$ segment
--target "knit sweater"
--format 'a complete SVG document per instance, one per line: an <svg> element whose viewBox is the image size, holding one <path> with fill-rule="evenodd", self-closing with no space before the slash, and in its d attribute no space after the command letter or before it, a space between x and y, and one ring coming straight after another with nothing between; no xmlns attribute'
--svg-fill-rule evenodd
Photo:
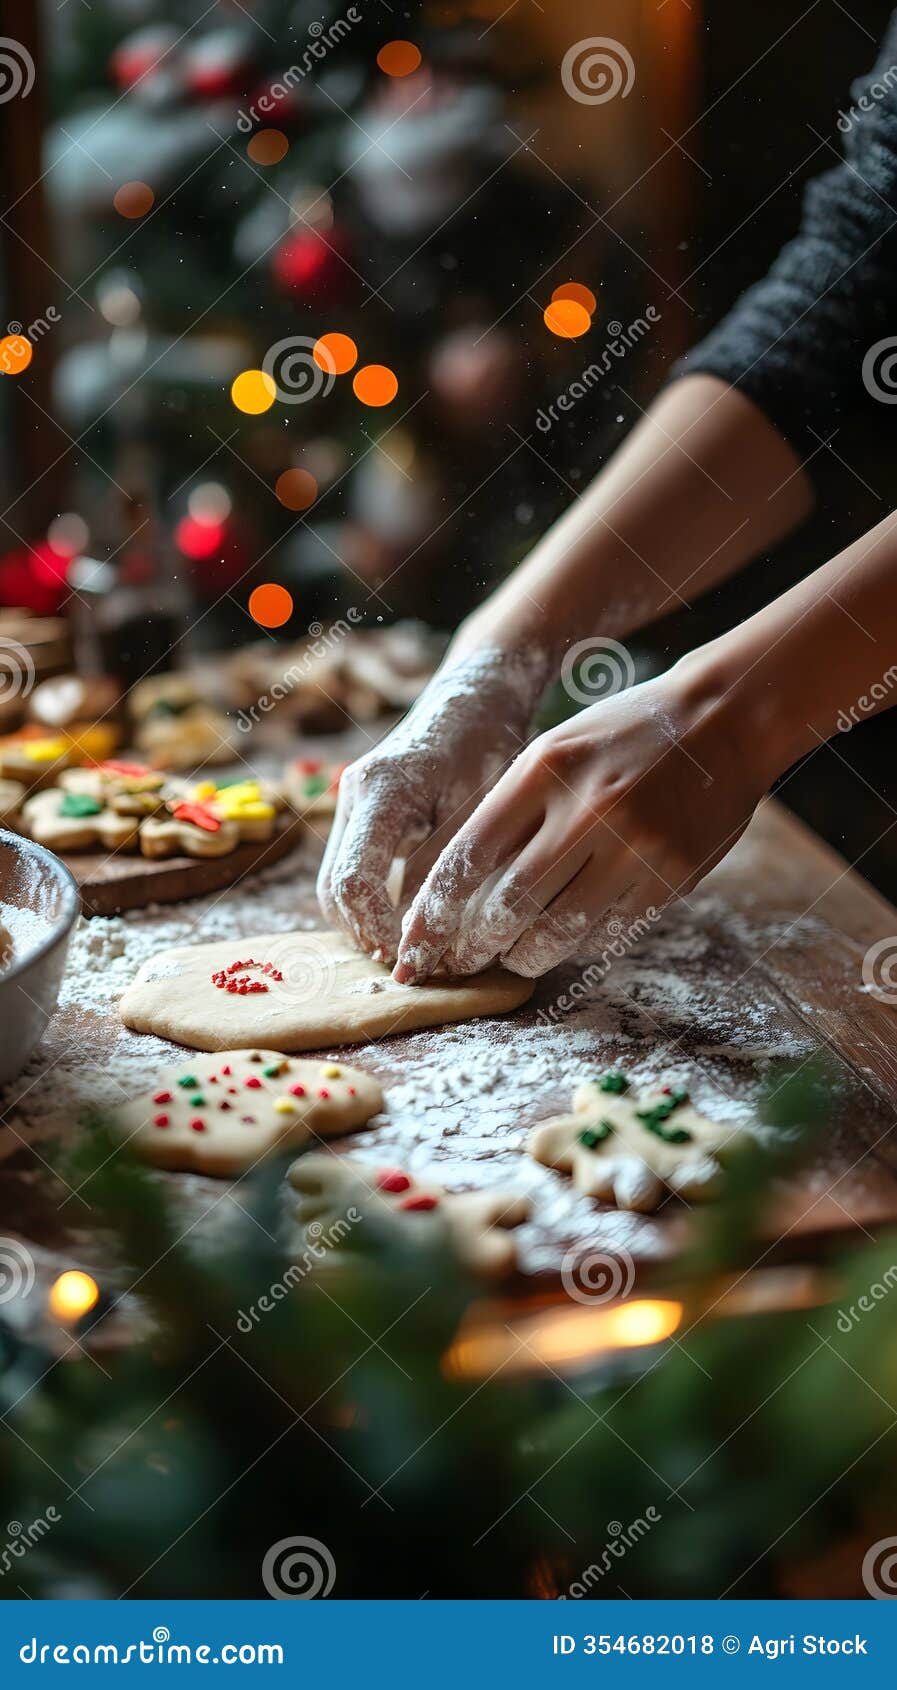
<svg viewBox="0 0 897 1690"><path fill-rule="evenodd" d="M835 428L872 399L886 398L897 404L897 171L897 12L893 13L875 69L852 86L850 105L840 112L837 126L843 139L843 161L811 183L805 192L800 231L783 249L767 276L743 295L722 323L676 365L673 376L708 372L747 394L806 460Z"/></svg>

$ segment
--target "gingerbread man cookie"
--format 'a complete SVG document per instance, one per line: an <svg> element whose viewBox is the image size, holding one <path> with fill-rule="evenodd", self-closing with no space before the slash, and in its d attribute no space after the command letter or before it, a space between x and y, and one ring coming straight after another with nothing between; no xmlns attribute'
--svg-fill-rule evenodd
<svg viewBox="0 0 897 1690"><path fill-rule="evenodd" d="M202 804L221 820L233 823L237 827L241 841L265 841L271 838L278 813L283 807L283 802L272 788L256 779L242 779L219 785L212 781L200 782L193 787L189 795L191 800Z"/></svg>
<svg viewBox="0 0 897 1690"><path fill-rule="evenodd" d="M101 801L120 814L141 817L155 814L164 804L165 777L144 763L115 760L108 760L89 767L67 770L60 775L59 784L66 791L85 794Z"/></svg>
<svg viewBox="0 0 897 1690"><path fill-rule="evenodd" d="M200 765L225 763L232 760L236 747L236 731L225 715L203 701L195 684L185 676L171 674L148 678L133 689L129 702L135 725L135 743L157 769L187 770Z"/></svg>
<svg viewBox="0 0 897 1690"><path fill-rule="evenodd" d="M347 764L327 763L320 759L303 757L295 759L288 764L284 777L284 789L288 800L294 810L307 819L324 821L329 826L335 813L340 778Z"/></svg>
<svg viewBox="0 0 897 1690"><path fill-rule="evenodd" d="M20 826L22 805L26 795L27 789L22 783L14 780L0 779L0 827L15 830Z"/></svg>
<svg viewBox="0 0 897 1690"><path fill-rule="evenodd" d="M137 849L139 822L136 818L120 814L89 794L65 791L59 787L33 793L22 806L22 829L32 839L56 852L77 851L99 846L108 851Z"/></svg>
<svg viewBox="0 0 897 1690"><path fill-rule="evenodd" d="M585 1194L632 1211L656 1211L667 1191L689 1201L709 1199L718 1193L721 1175L721 1153L736 1142L733 1133L703 1117L691 1104L687 1091L667 1086L642 1098L632 1097L627 1077L613 1071L579 1086L573 1098L573 1114L551 1120L533 1130L527 1143L530 1154L544 1165L572 1175L574 1185Z"/></svg>
<svg viewBox="0 0 897 1690"><path fill-rule="evenodd" d="M145 857L157 859L184 855L197 858L216 858L234 851L240 842L240 832L236 823L222 820L208 805L186 799L175 798L167 801L164 812L144 819L140 827L140 850Z"/></svg>
<svg viewBox="0 0 897 1690"><path fill-rule="evenodd" d="M434 1232L442 1231L463 1265L474 1273L491 1276L507 1274L516 1267L517 1253L512 1231L530 1216L529 1199L506 1191L450 1193L436 1183L418 1181L399 1167L380 1167L327 1154L304 1154L290 1169L288 1179L300 1197L294 1214L302 1226L319 1245L352 1247L351 1213L380 1229L396 1230L397 1236L422 1246L432 1243ZM350 1215L350 1229L336 1224Z"/></svg>
<svg viewBox="0 0 897 1690"><path fill-rule="evenodd" d="M338 1062L290 1058L269 1050L246 1049L192 1057L164 1071L151 1094L125 1105L115 1117L132 1150L142 1159L165 1168L221 1176L237 1175L279 1150L301 1148L310 1138L325 1138L362 1129L384 1107L381 1085L369 1074Z"/></svg>

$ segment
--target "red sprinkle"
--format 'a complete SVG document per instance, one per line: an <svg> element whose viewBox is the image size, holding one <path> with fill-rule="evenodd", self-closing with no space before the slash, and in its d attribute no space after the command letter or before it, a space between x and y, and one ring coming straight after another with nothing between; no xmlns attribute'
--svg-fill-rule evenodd
<svg viewBox="0 0 897 1690"><path fill-rule="evenodd" d="M231 1086L227 1088L229 1095L237 1095L238 1088L234 1086Z"/></svg>
<svg viewBox="0 0 897 1690"><path fill-rule="evenodd" d="M261 1081L256 1075L249 1075L244 1082L244 1086L249 1089L261 1089Z"/></svg>
<svg viewBox="0 0 897 1690"><path fill-rule="evenodd" d="M350 1096L356 1096L356 1088L351 1085L347 1087L347 1094Z"/></svg>
<svg viewBox="0 0 897 1690"><path fill-rule="evenodd" d="M430 1211L438 1207L438 1199L430 1195L423 1194L407 1198L397 1206L400 1210L409 1211Z"/></svg>
<svg viewBox="0 0 897 1690"><path fill-rule="evenodd" d="M221 1073L226 1076L230 1076L232 1071L230 1064L226 1064L222 1066Z"/></svg>
<svg viewBox="0 0 897 1690"><path fill-rule="evenodd" d="M306 1088L300 1083L296 1083L288 1088L291 1095L298 1097L302 1097L306 1095Z"/></svg>
<svg viewBox="0 0 897 1690"><path fill-rule="evenodd" d="M330 1093L328 1089L322 1086L318 1091L318 1097L324 1100L329 1099Z"/></svg>
<svg viewBox="0 0 897 1690"><path fill-rule="evenodd" d="M387 1168L379 1171L376 1177L376 1184L379 1189L387 1192L400 1193L409 1189L411 1185L411 1179L401 1169Z"/></svg>
<svg viewBox="0 0 897 1690"><path fill-rule="evenodd" d="M207 1131L205 1121L199 1117L192 1118L189 1124L191 1129L198 1133Z"/></svg>
<svg viewBox="0 0 897 1690"><path fill-rule="evenodd" d="M219 1109L224 1111L231 1110L233 1106L225 1099L222 1099L219 1105Z"/></svg>
<svg viewBox="0 0 897 1690"><path fill-rule="evenodd" d="M246 1124L255 1124L255 1117L247 1115L242 1117L241 1116L241 1121Z"/></svg>
<svg viewBox="0 0 897 1690"><path fill-rule="evenodd" d="M170 1123L170 1118L168 1114L164 1113L159 1113L154 1118L154 1125L158 1128L162 1128L167 1127Z"/></svg>
<svg viewBox="0 0 897 1690"><path fill-rule="evenodd" d="M172 1102L172 1093L167 1090L163 1090L154 1095L153 1102L157 1104L162 1104Z"/></svg>

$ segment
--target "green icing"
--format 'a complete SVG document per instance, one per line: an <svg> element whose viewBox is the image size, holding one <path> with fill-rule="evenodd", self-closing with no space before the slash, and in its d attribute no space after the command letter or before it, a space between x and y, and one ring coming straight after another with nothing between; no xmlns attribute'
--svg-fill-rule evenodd
<svg viewBox="0 0 897 1690"><path fill-rule="evenodd" d="M102 803L87 794L73 793L66 792L62 799L59 808L60 816L72 818L86 818L99 814L103 808Z"/></svg>
<svg viewBox="0 0 897 1690"><path fill-rule="evenodd" d="M641 1121L645 1128L666 1143L677 1144L691 1142L693 1135L685 1129L673 1127L668 1128L665 1124L675 1109L689 1101L689 1092L683 1089L674 1092L646 1110L636 1112L637 1119Z"/></svg>
<svg viewBox="0 0 897 1690"><path fill-rule="evenodd" d="M324 775L313 775L306 777L304 784L304 796L312 798L319 796L326 792L328 788L328 778Z"/></svg>
<svg viewBox="0 0 897 1690"><path fill-rule="evenodd" d="M607 1071L597 1083L599 1090L606 1093L622 1094L628 1091L630 1083L626 1076L617 1071Z"/></svg>
<svg viewBox="0 0 897 1690"><path fill-rule="evenodd" d="M578 1142L588 1149L592 1149L605 1140L615 1131L614 1124L606 1119L601 1119L594 1125L583 1129L578 1135Z"/></svg>

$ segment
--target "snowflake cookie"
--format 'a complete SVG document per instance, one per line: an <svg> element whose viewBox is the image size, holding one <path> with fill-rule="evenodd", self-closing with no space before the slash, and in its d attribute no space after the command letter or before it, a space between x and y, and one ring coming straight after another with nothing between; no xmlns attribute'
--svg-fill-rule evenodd
<svg viewBox="0 0 897 1690"><path fill-rule="evenodd" d="M371 1075L339 1062L290 1058L267 1049L221 1051L211 1055L196 1055L162 1072L152 1092L122 1107L115 1115L119 1131L137 1156L160 1167L218 1176L235 1176L275 1152L302 1147L310 1138L324 1138L361 1129L384 1107L381 1086Z"/></svg>
<svg viewBox="0 0 897 1690"><path fill-rule="evenodd" d="M627 1210L647 1212L657 1209L668 1191L690 1202L716 1196L720 1184L722 1152L736 1142L731 1130L710 1122L692 1106L687 1091L667 1086L640 1098L632 1095L628 1079L622 1073L610 1072L578 1086L573 1099L573 1113L548 1121L531 1131L527 1150L539 1163L571 1175L575 1186L585 1194Z"/></svg>
<svg viewBox="0 0 897 1690"><path fill-rule="evenodd" d="M528 1219L531 1205L526 1197L502 1191L450 1193L436 1183L418 1181L399 1167L383 1167L331 1155L311 1153L299 1158L287 1175L299 1198L295 1213L309 1240L320 1247L352 1246L352 1227L362 1221L372 1222L380 1229L398 1228L408 1241L422 1245L431 1241L434 1230L441 1227L462 1264L476 1274L498 1276L514 1271L518 1254L512 1230Z"/></svg>

